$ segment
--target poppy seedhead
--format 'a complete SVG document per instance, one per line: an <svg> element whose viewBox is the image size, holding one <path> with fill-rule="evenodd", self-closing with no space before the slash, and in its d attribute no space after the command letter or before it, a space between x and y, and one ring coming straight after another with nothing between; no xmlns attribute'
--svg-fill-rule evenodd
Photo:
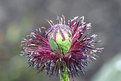
<svg viewBox="0 0 121 81"><path fill-rule="evenodd" d="M70 27L64 24L58 24L54 25L51 27L52 28L47 31L48 38L50 45L53 50L54 51L58 53L64 54L65 55L69 50L71 46L71 33L72 33L70 28L68 28Z"/></svg>
<svg viewBox="0 0 121 81"><path fill-rule="evenodd" d="M51 20L47 22L49 23L51 27L47 30L45 30L45 34L43 34L40 28L39 28L32 32L22 42L22 46L23 52L22 50L21 55L27 56L29 65L36 68L38 72L43 71L43 70L47 72L47 74L51 75L55 74L58 75L59 73L63 74L66 72L68 76L71 77L80 75L79 74L79 72L84 72L85 68L89 62L90 63L93 59L97 59L94 57L96 57L95 53L98 52L99 52L103 49L101 48L97 48L93 45L98 42L94 40L97 35L89 35L88 31L86 30L89 30L91 26L91 24L86 24L84 21L84 17L75 17L72 19L67 21L69 22L66 25L65 17L63 16L61 17L57 17L57 19L58 23L56 24L51 21ZM66 71L65 70L66 68Z"/></svg>

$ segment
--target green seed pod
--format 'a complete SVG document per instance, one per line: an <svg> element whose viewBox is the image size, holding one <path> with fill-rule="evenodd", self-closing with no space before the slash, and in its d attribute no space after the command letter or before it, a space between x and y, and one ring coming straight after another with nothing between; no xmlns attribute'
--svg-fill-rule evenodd
<svg viewBox="0 0 121 81"><path fill-rule="evenodd" d="M63 51L64 54L68 52L71 46L71 31L68 26L62 24L58 24L54 26L57 28L53 29L53 30L51 34L49 34L49 42L52 49L53 50L60 53L61 52L62 53Z"/></svg>

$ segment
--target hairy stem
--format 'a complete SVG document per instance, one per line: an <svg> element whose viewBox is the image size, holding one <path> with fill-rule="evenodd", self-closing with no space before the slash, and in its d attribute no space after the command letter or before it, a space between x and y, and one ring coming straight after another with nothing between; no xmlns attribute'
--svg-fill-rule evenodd
<svg viewBox="0 0 121 81"><path fill-rule="evenodd" d="M68 73L67 70L67 66L65 65L64 71L63 74L60 70L60 80L63 81L69 81Z"/></svg>

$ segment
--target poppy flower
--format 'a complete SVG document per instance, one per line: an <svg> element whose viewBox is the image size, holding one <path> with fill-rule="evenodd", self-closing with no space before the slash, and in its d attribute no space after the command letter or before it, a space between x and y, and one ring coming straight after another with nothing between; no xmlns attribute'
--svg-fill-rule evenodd
<svg viewBox="0 0 121 81"><path fill-rule="evenodd" d="M31 66L37 69L37 72L44 71L49 75L57 75L59 74L63 77L61 78L68 76L68 77L79 76L79 73L85 71L85 67L94 59L97 59L94 57L96 57L95 53L98 52L100 52L102 48L97 48L93 45L98 42L94 40L97 35L90 35L88 31L90 29L91 25L90 23L86 24L84 21L84 17L75 17L67 22L65 21L65 17L63 16L61 17L57 17L57 19L56 23L53 23L51 20L47 22L50 24L50 28L48 29L43 33L43 31L39 28L34 31L31 32L22 42L22 50L21 55L25 56L28 58L28 62L29 66Z"/></svg>

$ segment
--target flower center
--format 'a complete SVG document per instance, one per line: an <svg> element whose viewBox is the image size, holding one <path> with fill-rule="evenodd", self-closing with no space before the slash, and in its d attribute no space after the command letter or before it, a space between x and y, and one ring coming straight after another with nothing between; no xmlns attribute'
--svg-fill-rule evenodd
<svg viewBox="0 0 121 81"><path fill-rule="evenodd" d="M49 36L49 42L52 49L53 50L57 52L58 53L60 53L66 55L66 54L69 50L71 46L71 29L70 31L69 26L61 24L58 24L53 26L53 30Z"/></svg>

